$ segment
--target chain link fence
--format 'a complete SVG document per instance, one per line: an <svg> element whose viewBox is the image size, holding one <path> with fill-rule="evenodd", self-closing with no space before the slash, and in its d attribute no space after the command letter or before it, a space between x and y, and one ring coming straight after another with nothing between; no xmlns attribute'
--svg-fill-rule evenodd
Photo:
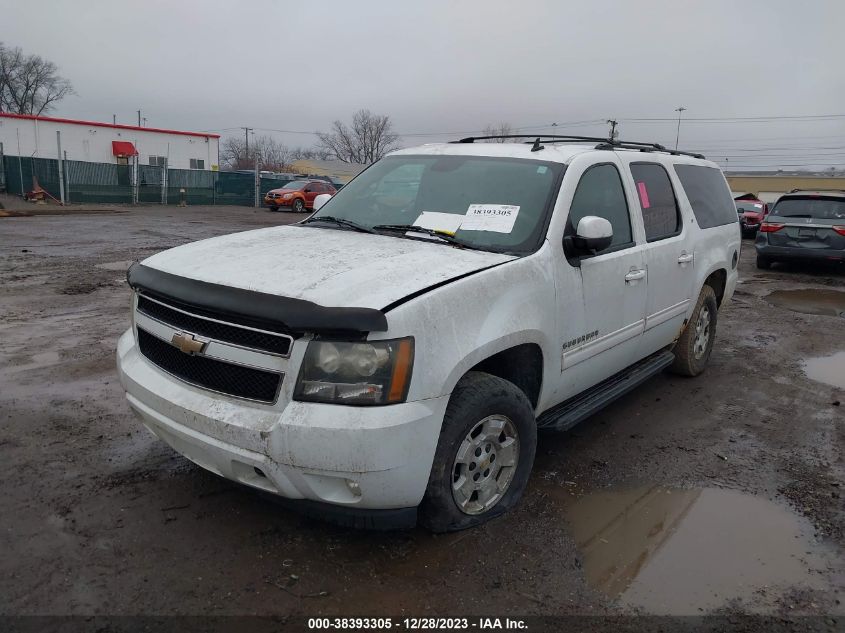
<svg viewBox="0 0 845 633"><path fill-rule="evenodd" d="M124 165L67 160L62 162L65 187L65 200L69 203L161 204L218 205L254 206L256 198L255 173L173 169L152 165L132 164ZM56 199L60 199L59 160L53 159L0 155L0 191L4 187L8 193L22 195L39 187ZM269 178L263 177L259 179L259 204L263 204L263 198L267 191L284 186L290 179Z"/></svg>

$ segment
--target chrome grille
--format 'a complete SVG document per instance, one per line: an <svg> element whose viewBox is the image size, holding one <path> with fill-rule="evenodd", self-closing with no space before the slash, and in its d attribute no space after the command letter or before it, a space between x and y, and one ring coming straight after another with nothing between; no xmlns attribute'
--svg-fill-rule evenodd
<svg viewBox="0 0 845 633"><path fill-rule="evenodd" d="M137 308L138 312L172 327L215 340L262 352L266 352L285 357L289 355L293 339L290 335L249 327L242 324L236 324L208 316L194 314L139 294Z"/></svg>
<svg viewBox="0 0 845 633"><path fill-rule="evenodd" d="M275 403L284 374L230 363L201 355L184 353L169 343L138 327L137 332L140 353L161 369L188 383L217 392L237 397L268 403Z"/></svg>

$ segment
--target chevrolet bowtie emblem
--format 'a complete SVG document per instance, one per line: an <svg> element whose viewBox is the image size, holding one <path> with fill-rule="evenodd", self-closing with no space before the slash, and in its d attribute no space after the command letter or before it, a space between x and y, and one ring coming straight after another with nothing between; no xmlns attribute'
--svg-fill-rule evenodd
<svg viewBox="0 0 845 633"><path fill-rule="evenodd" d="M196 339L192 334L184 332L179 332L174 334L170 342L181 351L190 354L197 354L202 352L206 344L206 341Z"/></svg>

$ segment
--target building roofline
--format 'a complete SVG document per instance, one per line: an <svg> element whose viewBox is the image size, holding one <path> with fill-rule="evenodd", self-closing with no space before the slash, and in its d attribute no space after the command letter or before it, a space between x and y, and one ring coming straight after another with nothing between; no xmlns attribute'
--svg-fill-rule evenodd
<svg viewBox="0 0 845 633"><path fill-rule="evenodd" d="M70 124L117 129L137 131L192 136L207 138L220 138L220 135L211 133L182 131L159 128L131 126L132 125L114 124L82 120L76 120L64 118L19 114L7 113L0 112L0 118L8 118Z"/></svg>

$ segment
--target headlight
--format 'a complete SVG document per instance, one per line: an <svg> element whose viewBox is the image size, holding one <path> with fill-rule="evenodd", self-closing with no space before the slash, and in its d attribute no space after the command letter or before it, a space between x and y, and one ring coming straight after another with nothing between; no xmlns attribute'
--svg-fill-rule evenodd
<svg viewBox="0 0 845 633"><path fill-rule="evenodd" d="M283 197L283 199L288 199L292 197L292 194L285 194L281 197Z"/></svg>
<svg viewBox="0 0 845 633"><path fill-rule="evenodd" d="M407 395L413 363L413 338L367 342L344 342L313 340L309 342L294 392L294 400L339 404L362 405L382 405L403 402Z"/></svg>

